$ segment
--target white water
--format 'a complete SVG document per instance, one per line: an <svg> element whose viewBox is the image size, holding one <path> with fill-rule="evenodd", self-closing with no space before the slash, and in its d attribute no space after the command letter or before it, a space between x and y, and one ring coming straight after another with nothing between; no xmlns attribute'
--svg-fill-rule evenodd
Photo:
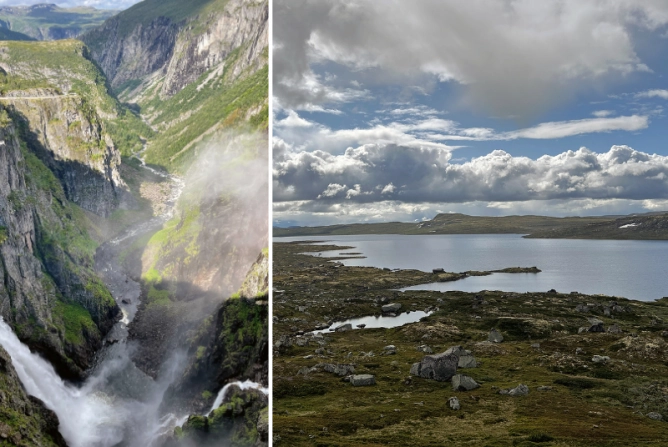
<svg viewBox="0 0 668 447"><path fill-rule="evenodd" d="M60 431L70 447L112 446L122 440L117 430L126 415L115 408L109 397L86 388L78 389L65 383L56 373L51 364L37 355L31 353L29 349L21 343L12 330L0 316L0 343L10 355L14 366L22 383L29 394L39 398L60 417Z"/></svg>
<svg viewBox="0 0 668 447"><path fill-rule="evenodd" d="M257 389L266 395L269 395L269 390L258 383L247 380L243 382L233 382L225 385L219 392L210 410L207 414L208 417L211 413L215 410L221 406L228 391L230 387L235 385L243 390L252 389Z"/></svg>

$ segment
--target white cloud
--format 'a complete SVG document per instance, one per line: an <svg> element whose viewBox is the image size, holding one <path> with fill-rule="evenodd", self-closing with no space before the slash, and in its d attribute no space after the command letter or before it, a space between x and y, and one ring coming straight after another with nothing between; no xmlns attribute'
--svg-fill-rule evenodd
<svg viewBox="0 0 668 447"><path fill-rule="evenodd" d="M598 118L604 118L609 116L614 115L615 112L611 110L600 110L592 112L592 115Z"/></svg>
<svg viewBox="0 0 668 447"><path fill-rule="evenodd" d="M501 139L515 139L519 138L540 139L547 139L560 138L589 133L595 133L615 131L637 131L648 127L648 116L643 116L633 115L631 116L623 116L612 118L601 118L574 120L568 121L542 123L534 127L506 133L502 135Z"/></svg>
<svg viewBox="0 0 668 447"><path fill-rule="evenodd" d="M649 90L635 94L636 98L655 98L668 99L668 90L662 89L656 89L652 90Z"/></svg>
<svg viewBox="0 0 668 447"><path fill-rule="evenodd" d="M282 120L276 121L274 122L274 126L281 127L311 127L315 125L315 123L309 121L302 118L293 110L288 110L288 116Z"/></svg>
<svg viewBox="0 0 668 447"><path fill-rule="evenodd" d="M382 190L381 193L382 195L387 194L393 193L394 192L396 188L395 187L392 183L388 183Z"/></svg>
<svg viewBox="0 0 668 447"><path fill-rule="evenodd" d="M344 190L346 190L346 185L333 184L329 184L327 188L318 196L318 199L325 197L334 197Z"/></svg>

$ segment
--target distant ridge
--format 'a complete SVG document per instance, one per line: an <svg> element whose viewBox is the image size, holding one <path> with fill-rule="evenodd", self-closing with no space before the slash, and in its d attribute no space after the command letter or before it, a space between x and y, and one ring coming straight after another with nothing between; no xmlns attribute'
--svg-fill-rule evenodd
<svg viewBox="0 0 668 447"><path fill-rule="evenodd" d="M119 10L103 10L85 6L65 8L49 3L43 3L29 6L8 6L0 7L0 40L58 40L78 37L82 33L101 24L107 19L117 14Z"/></svg>
<svg viewBox="0 0 668 447"><path fill-rule="evenodd" d="M284 228L274 227L273 232L274 237L334 235L377 234L404 234L408 235L431 234L522 234L529 238L610 239L668 240L668 212L658 213L654 212L648 214L621 216L569 217L562 218L542 216L509 216L499 217L471 216L463 214L439 214L430 221L407 223L394 222L386 223L351 224L311 227L294 227Z"/></svg>

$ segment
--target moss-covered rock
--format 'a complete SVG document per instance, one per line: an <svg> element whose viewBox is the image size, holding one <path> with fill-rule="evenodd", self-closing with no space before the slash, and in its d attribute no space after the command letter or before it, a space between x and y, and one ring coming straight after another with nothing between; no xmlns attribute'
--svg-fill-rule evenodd
<svg viewBox="0 0 668 447"><path fill-rule="evenodd" d="M66 447L66 443L58 430L59 423L58 418L52 411L48 410L40 400L27 395L22 387L16 372L12 365L10 355L0 346L0 446L10 445L25 447Z"/></svg>

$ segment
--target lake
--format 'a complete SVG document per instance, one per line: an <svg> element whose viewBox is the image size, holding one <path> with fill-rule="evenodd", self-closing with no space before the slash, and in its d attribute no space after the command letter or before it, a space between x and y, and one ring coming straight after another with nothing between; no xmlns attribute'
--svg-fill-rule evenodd
<svg viewBox="0 0 668 447"><path fill-rule="evenodd" d="M414 269L426 271L441 267L450 272L461 272L471 270L494 270L509 267L537 267L543 271L537 274L496 274L484 277L471 277L460 281L411 287L412 290L425 290L477 292L483 290L501 290L511 292L545 292L553 288L562 293L574 291L587 294L602 294L646 301L654 300L668 295L668 241L629 241L542 239L525 239L518 235L485 235L382 235L318 236L274 238L274 242L309 240L319 243L354 246L354 249L322 252L322 256L337 256L341 253L362 253L365 258L344 260L344 264L350 266L369 266L394 269Z"/></svg>

